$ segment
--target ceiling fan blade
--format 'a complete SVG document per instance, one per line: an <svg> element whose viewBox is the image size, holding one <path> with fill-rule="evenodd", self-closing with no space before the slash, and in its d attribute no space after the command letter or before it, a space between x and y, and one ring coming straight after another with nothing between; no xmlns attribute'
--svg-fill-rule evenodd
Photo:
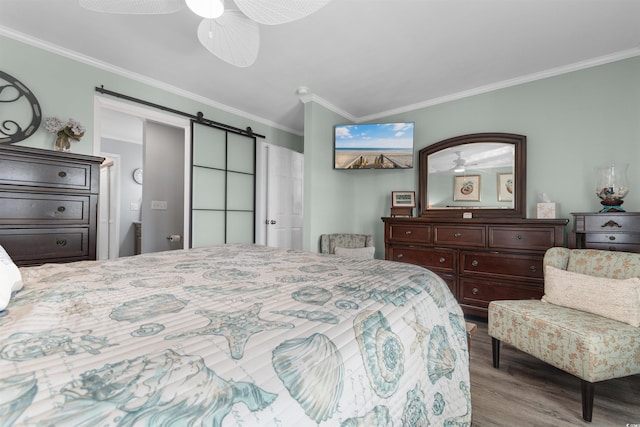
<svg viewBox="0 0 640 427"><path fill-rule="evenodd" d="M79 5L86 9L97 12L119 14L168 14L176 12L182 9L185 4L183 0L79 0Z"/></svg>
<svg viewBox="0 0 640 427"><path fill-rule="evenodd" d="M237 7L247 16L251 19L261 24L268 25L276 25L294 21L305 17L315 12L324 6L332 0L235 0Z"/></svg>
<svg viewBox="0 0 640 427"><path fill-rule="evenodd" d="M253 64L257 58L260 44L259 25L238 11L228 10L219 18L215 19L203 19L198 28L198 38L204 47L212 53L224 61L235 66L242 67L247 67Z"/></svg>

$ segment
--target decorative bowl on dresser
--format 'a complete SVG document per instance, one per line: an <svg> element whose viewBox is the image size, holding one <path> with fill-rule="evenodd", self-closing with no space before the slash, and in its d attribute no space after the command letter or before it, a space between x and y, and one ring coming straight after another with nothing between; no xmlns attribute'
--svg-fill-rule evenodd
<svg viewBox="0 0 640 427"><path fill-rule="evenodd" d="M526 136L503 133L483 133L454 137L427 147L419 151L419 169L418 218L382 217L385 226L385 259L421 265L440 275L447 283L466 314L486 317L489 303L493 300L541 298L543 294L543 255L549 247L564 245L564 230L568 219L526 219ZM473 176L477 183L477 194L472 198L456 197L456 183L466 176ZM500 187L507 182L509 187Z"/></svg>
<svg viewBox="0 0 640 427"><path fill-rule="evenodd" d="M0 244L19 266L36 265L48 262L65 262L96 259L97 212L101 157L8 145L0 145Z"/></svg>
<svg viewBox="0 0 640 427"><path fill-rule="evenodd" d="M571 248L598 249L614 251L620 251L640 253L640 212L615 212L596 213L572 213L574 220L574 228L572 232L568 233L568 246Z"/></svg>

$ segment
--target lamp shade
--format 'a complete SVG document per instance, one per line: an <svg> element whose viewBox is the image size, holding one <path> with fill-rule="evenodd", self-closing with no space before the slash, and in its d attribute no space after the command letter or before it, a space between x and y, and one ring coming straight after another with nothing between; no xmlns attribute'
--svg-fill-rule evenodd
<svg viewBox="0 0 640 427"><path fill-rule="evenodd" d="M242 67L247 67L253 64L257 58L260 44L260 38L259 27L257 23L251 20L238 11L228 10L219 19L204 19L200 24L198 28L198 38L204 47L212 53L224 61L235 66Z"/></svg>
<svg viewBox="0 0 640 427"><path fill-rule="evenodd" d="M224 10L224 4L222 0L186 0L186 3L190 10L191 10L198 15L204 18L210 19L214 19L219 17L223 14Z"/></svg>

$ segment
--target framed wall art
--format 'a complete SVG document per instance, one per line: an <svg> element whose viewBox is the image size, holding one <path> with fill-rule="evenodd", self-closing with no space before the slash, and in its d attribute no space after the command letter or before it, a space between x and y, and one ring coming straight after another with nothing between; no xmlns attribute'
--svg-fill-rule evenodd
<svg viewBox="0 0 640 427"><path fill-rule="evenodd" d="M416 206L415 197L415 191L392 191L392 207L412 207L412 208Z"/></svg>
<svg viewBox="0 0 640 427"><path fill-rule="evenodd" d="M468 175L464 176L454 176L454 190L453 201L480 201L480 175Z"/></svg>
<svg viewBox="0 0 640 427"><path fill-rule="evenodd" d="M513 201L513 186L514 182L512 173L498 173L497 176L498 180L497 184L498 188L498 201L504 202Z"/></svg>
<svg viewBox="0 0 640 427"><path fill-rule="evenodd" d="M392 191L391 204L391 217L400 216L406 216L413 217L413 209L416 205L415 191Z"/></svg>

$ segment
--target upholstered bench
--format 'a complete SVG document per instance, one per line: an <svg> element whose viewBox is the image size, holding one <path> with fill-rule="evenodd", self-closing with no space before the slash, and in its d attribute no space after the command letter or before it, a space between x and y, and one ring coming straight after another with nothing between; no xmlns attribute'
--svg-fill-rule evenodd
<svg viewBox="0 0 640 427"><path fill-rule="evenodd" d="M594 383L601 381L640 373L640 327L636 326L640 317L640 280L611 280L640 277L640 254L578 249L550 248L545 255L545 297L541 300L492 301L489 306L488 333L492 337L493 366L499 369L499 353L501 341L508 344L581 379L582 391L582 411L584 420L591 421L593 409ZM619 290L622 297L618 302L611 296ZM602 292L596 294L590 286L601 286ZM564 285L567 289L567 295L562 295Z"/></svg>

